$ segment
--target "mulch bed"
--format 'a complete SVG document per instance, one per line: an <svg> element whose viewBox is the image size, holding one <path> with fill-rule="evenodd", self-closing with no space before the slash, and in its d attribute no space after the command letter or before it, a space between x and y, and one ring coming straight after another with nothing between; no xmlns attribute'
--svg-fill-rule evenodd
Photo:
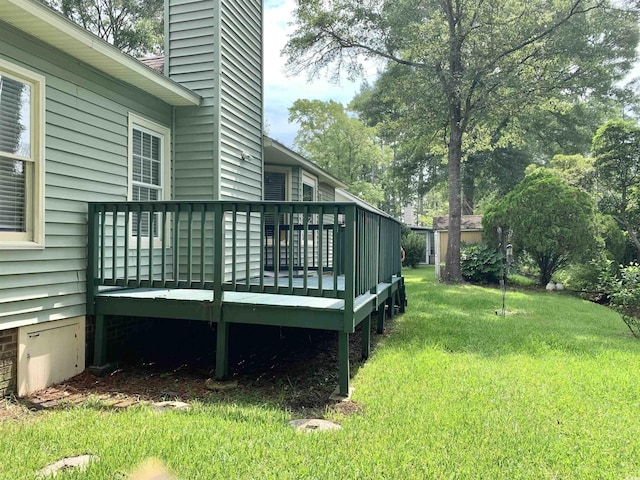
<svg viewBox="0 0 640 480"><path fill-rule="evenodd" d="M337 344L335 333L315 330L281 329L266 335L258 335L260 342L247 342L247 348L233 349L230 363L233 381L238 383L236 388L214 392L205 388L205 381L215 376L211 358L176 358L172 356L170 360L159 358L122 364L110 374L100 377L86 371L62 383L37 392L23 399L8 399L0 403L0 418L24 416L40 410L69 407L96 400L107 408L124 408L141 403L169 400L267 404L289 410L293 415L322 417L329 409L348 414L362 412L362 406L354 402L336 402L329 399L338 383ZM361 364L361 335L358 329L350 338L351 373L354 374ZM382 336L373 332L371 336L373 349Z"/></svg>

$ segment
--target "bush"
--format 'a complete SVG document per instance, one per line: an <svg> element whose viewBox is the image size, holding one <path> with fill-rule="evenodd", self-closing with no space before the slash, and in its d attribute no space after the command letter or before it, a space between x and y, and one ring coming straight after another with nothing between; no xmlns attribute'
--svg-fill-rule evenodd
<svg viewBox="0 0 640 480"><path fill-rule="evenodd" d="M405 266L413 268L419 265L420 263L425 261L426 255L426 244L424 235L417 234L412 232L407 234L402 240L402 244L405 251L405 260L403 264Z"/></svg>
<svg viewBox="0 0 640 480"><path fill-rule="evenodd" d="M627 266L621 268L619 276L609 273L603 274L602 283L605 290L610 300L610 306L620 314L622 318L629 328L634 336L640 337L640 265L637 263L632 263Z"/></svg>
<svg viewBox="0 0 640 480"><path fill-rule="evenodd" d="M502 275L503 261L503 257L501 253L485 244L473 244L469 245L463 245L461 249L461 272L465 280L475 283L498 283Z"/></svg>

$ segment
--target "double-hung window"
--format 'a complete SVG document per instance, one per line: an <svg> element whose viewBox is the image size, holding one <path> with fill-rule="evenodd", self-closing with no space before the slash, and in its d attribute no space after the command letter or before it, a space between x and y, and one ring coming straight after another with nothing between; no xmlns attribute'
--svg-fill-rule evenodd
<svg viewBox="0 0 640 480"><path fill-rule="evenodd" d="M40 248L44 245L44 77L0 59L0 248Z"/></svg>
<svg viewBox="0 0 640 480"><path fill-rule="evenodd" d="M134 201L149 201L164 200L170 198L169 165L169 129L161 126L137 116L131 114L129 126L130 136L130 156L129 160L130 174L130 199ZM131 232L133 236L150 237L160 238L159 223L157 218L152 219L149 213L143 213L139 219L134 213Z"/></svg>

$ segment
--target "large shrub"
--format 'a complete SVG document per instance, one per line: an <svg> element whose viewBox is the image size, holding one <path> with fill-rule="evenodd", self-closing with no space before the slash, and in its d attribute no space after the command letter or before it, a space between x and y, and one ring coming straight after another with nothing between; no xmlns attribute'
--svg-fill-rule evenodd
<svg viewBox="0 0 640 480"><path fill-rule="evenodd" d="M403 264L405 266L414 268L422 262L424 262L426 257L426 242L424 236L416 233L411 232L402 238L402 245L405 251L405 260Z"/></svg>
<svg viewBox="0 0 640 480"><path fill-rule="evenodd" d="M603 275L602 281L603 287L610 300L610 306L619 313L635 337L640 337L640 265L637 263L632 263L625 267L621 267L619 275L611 273Z"/></svg>
<svg viewBox="0 0 640 480"><path fill-rule="evenodd" d="M503 273L503 256L495 249L490 247L485 244L472 244L468 245L463 245L461 249L461 272L464 279L474 283L498 283Z"/></svg>
<svg viewBox="0 0 640 480"><path fill-rule="evenodd" d="M561 268L574 262L585 261L592 257L596 244L596 234L594 216L595 206L591 197L585 192L569 185L553 174L538 169L528 176L509 193L504 197L488 207L483 218L484 237L494 245L498 244L496 236L497 227L501 227L503 231L513 231L512 243L516 252L524 251L534 259L540 271L539 281L542 286L549 282L553 274Z"/></svg>

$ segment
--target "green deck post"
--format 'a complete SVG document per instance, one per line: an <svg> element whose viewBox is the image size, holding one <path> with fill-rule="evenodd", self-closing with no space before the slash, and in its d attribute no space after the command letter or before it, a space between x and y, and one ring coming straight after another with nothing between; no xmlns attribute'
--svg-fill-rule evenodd
<svg viewBox="0 0 640 480"><path fill-rule="evenodd" d="M219 381L228 377L229 364L228 359L229 328L229 323L221 321L217 322L216 353L216 359L215 376Z"/></svg>
<svg viewBox="0 0 640 480"><path fill-rule="evenodd" d="M106 362L106 348L107 346L106 341L107 337L106 326L106 321L104 315L96 315L94 351L94 366L103 366Z"/></svg>
<svg viewBox="0 0 640 480"><path fill-rule="evenodd" d="M349 394L350 369L349 364L349 334L346 332L338 332L338 343L339 377L339 395L347 397Z"/></svg>
<svg viewBox="0 0 640 480"><path fill-rule="evenodd" d="M363 320L361 324L362 326L362 360L368 359L370 354L371 348L371 343L370 339L371 335L371 316L367 315Z"/></svg>
<svg viewBox="0 0 640 480"><path fill-rule="evenodd" d="M385 309L385 305L383 302L383 304L377 306L377 333L380 334L384 333L384 329Z"/></svg>
<svg viewBox="0 0 640 480"><path fill-rule="evenodd" d="M221 203L214 204L214 262L213 266L214 272L212 319L217 322L216 359L216 378L221 379L228 377L228 353L229 325L224 321L222 313L224 272L225 266L224 258L225 252L224 244L225 214L223 207Z"/></svg>

